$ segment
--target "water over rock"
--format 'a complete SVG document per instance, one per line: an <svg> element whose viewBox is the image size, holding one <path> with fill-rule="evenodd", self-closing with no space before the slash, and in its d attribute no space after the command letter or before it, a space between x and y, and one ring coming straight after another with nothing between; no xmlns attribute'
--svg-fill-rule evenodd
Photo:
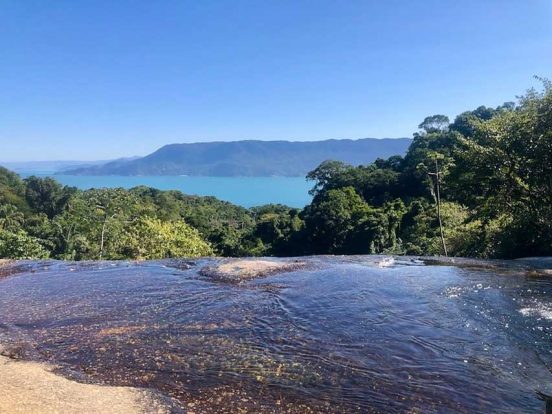
<svg viewBox="0 0 552 414"><path fill-rule="evenodd" d="M547 395L552 395L552 280L541 261L482 261L453 259L377 256L321 256L290 259L205 259L140 262L14 262L0 267L0 355L55 365L65 378L87 383L150 389L177 402L168 411L182 410L197 413L228 412L324 413L343 412L543 412Z"/></svg>

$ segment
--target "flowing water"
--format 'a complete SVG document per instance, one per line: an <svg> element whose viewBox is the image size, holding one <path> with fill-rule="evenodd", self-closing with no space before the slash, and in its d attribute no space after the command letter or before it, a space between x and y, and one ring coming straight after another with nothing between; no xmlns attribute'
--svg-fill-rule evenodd
<svg viewBox="0 0 552 414"><path fill-rule="evenodd" d="M65 375L84 381L153 388L178 400L185 411L196 412L466 412L543 412L545 403L537 393L552 394L552 277L509 263L472 262L470 266L430 265L414 259L396 259L366 256L349 258L321 257L307 258L308 268L234 284L215 281L197 271L219 259L206 259L193 262L98 262L94 263L22 262L15 269L18 273L0 279L0 343L7 355L56 363Z"/></svg>

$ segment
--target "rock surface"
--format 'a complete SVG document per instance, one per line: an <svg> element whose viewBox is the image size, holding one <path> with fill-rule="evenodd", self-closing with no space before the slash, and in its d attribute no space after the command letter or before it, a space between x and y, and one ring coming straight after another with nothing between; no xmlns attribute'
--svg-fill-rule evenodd
<svg viewBox="0 0 552 414"><path fill-rule="evenodd" d="M552 324L552 277L542 277L552 262L542 258L510 261L358 255L287 258L199 258L191 260L72 262L52 261L16 261L0 267L0 366L0 413L81 413L186 412L190 414L257 412L263 413L408 412L543 412L547 395L552 395L549 365ZM60 364L55 370L42 363Z"/></svg>
<svg viewBox="0 0 552 414"><path fill-rule="evenodd" d="M149 413L168 413L169 411L148 392L134 388L105 386L78 383L64 378L53 373L53 367L41 363L17 361L0 355L0 387L2 394L0 401L0 413L23 413L27 414L42 413L84 414L91 413L116 413L120 414Z"/></svg>
<svg viewBox="0 0 552 414"><path fill-rule="evenodd" d="M291 261L262 260L248 259L242 260L236 260L224 261L214 266L208 266L199 271L202 275L225 281L234 282L239 282L244 280L248 280L273 274L294 271L307 267L305 262L297 260Z"/></svg>

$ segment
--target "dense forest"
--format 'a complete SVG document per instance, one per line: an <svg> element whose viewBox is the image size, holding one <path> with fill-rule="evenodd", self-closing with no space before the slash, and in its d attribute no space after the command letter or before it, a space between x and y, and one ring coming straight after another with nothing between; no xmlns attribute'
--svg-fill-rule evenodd
<svg viewBox="0 0 552 414"><path fill-rule="evenodd" d="M16 258L101 259L147 259L171 257L213 255L235 256L381 253L509 258L552 254L552 83L542 79L543 91L530 90L515 103L506 103L496 108L482 106L458 115L452 122L444 115L429 116L420 124L406 155L380 159L369 165L354 166L336 161L325 161L306 176L313 183L311 204L301 210L279 205L270 205L247 209L209 197L188 196L176 191L162 191L149 188L79 190L61 185L51 178L30 177L24 180L6 169L0 169L0 257Z"/></svg>

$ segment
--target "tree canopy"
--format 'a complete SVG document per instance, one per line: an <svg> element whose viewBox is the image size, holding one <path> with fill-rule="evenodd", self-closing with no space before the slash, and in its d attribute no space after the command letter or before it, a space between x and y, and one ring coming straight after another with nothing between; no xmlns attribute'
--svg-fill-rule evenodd
<svg viewBox="0 0 552 414"><path fill-rule="evenodd" d="M24 258L93 259L150 259L218 254L223 256L388 253L426 255L443 254L443 237L450 254L478 257L515 257L552 254L552 84L544 79L542 91L530 90L515 103L508 102L495 108L482 106L459 114L451 123L445 115L429 115L420 124L406 155L379 159L368 165L352 165L327 159L305 177L313 183L311 204L300 210L281 205L269 205L248 209L210 197L189 196L177 191L162 191L142 186L131 189L95 189L84 191L62 185L51 178L31 177L24 179L0 166L0 257Z"/></svg>

